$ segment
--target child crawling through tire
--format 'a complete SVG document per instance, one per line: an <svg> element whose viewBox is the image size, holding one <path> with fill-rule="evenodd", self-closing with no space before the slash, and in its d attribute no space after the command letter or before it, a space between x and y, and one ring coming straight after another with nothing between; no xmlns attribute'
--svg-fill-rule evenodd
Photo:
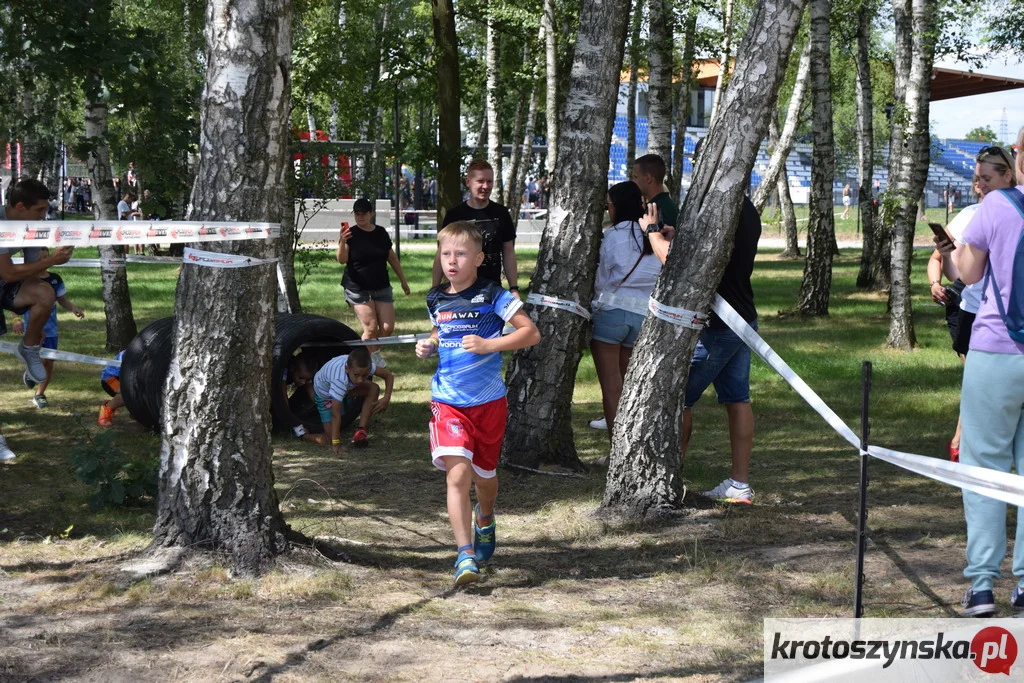
<svg viewBox="0 0 1024 683"><path fill-rule="evenodd" d="M332 450L337 454L342 454L341 429L359 420L352 438L352 445L357 448L364 448L369 445L367 431L372 415L383 412L389 404L394 382L394 375L386 368L379 368L371 362L370 354L363 346L355 349L348 355L339 356L328 361L313 377L314 400L324 426L324 431L320 442L325 444L329 437ZM380 389L370 378L374 376L382 378L385 383L384 395L380 398Z"/></svg>

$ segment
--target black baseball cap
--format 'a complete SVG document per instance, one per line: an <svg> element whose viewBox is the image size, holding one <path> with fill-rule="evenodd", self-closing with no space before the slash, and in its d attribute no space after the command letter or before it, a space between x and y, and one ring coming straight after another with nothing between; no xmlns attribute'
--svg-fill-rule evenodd
<svg viewBox="0 0 1024 683"><path fill-rule="evenodd" d="M368 198L363 197L356 200L353 205L353 212L369 213L374 211L373 205Z"/></svg>

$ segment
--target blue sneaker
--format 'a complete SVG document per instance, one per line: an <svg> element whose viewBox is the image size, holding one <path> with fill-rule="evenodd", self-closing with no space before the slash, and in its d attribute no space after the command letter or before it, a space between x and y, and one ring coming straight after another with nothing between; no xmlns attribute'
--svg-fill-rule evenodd
<svg viewBox="0 0 1024 683"><path fill-rule="evenodd" d="M965 594L961 604L965 609L963 615L973 617L985 617L993 615L997 610L994 600L994 596L992 590L984 590L976 591L973 589L968 589Z"/></svg>
<svg viewBox="0 0 1024 683"><path fill-rule="evenodd" d="M1010 601L1014 614L1014 618L1024 618L1024 590L1018 585L1014 590L1011 596Z"/></svg>
<svg viewBox="0 0 1024 683"><path fill-rule="evenodd" d="M496 547L496 525L492 512L492 521L490 525L482 528L477 525L476 521L480 512L479 504L474 507L474 540L473 545L477 560L480 562L487 562L492 556Z"/></svg>
<svg viewBox="0 0 1024 683"><path fill-rule="evenodd" d="M455 566L455 584L458 586L464 585L478 581L480 577L480 573L475 556L464 551L459 553Z"/></svg>

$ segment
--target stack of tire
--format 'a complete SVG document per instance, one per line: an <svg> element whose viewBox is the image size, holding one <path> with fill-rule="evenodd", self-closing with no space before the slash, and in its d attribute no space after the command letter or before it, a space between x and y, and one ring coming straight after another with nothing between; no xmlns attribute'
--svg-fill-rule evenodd
<svg viewBox="0 0 1024 683"><path fill-rule="evenodd" d="M295 392L290 400L286 399L285 378L290 360L299 352L313 368L319 368L331 358L349 353L351 349L349 342L360 340L360 336L350 328L335 319L309 314L277 314L275 322L275 335L271 389L271 410L275 429L289 429L301 424L310 432L322 432L322 424L315 406L303 392ZM137 335L128 345L122 358L120 379L122 396L129 411L138 422L149 429L158 430L162 424L163 394L172 354L175 319L168 317L154 322Z"/></svg>

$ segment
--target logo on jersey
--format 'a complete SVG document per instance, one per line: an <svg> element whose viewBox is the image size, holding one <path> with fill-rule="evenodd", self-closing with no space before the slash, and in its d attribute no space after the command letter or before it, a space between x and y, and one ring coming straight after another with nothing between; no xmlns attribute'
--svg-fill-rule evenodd
<svg viewBox="0 0 1024 683"><path fill-rule="evenodd" d="M465 434L465 429L460 420L456 418L449 418L446 423L446 429L453 437L460 438Z"/></svg>
<svg viewBox="0 0 1024 683"><path fill-rule="evenodd" d="M480 293L471 299L471 303L484 303L486 299L484 294Z"/></svg>
<svg viewBox="0 0 1024 683"><path fill-rule="evenodd" d="M455 320L473 320L481 317L480 311L472 311L441 311L437 313L436 319L438 323L448 322Z"/></svg>

